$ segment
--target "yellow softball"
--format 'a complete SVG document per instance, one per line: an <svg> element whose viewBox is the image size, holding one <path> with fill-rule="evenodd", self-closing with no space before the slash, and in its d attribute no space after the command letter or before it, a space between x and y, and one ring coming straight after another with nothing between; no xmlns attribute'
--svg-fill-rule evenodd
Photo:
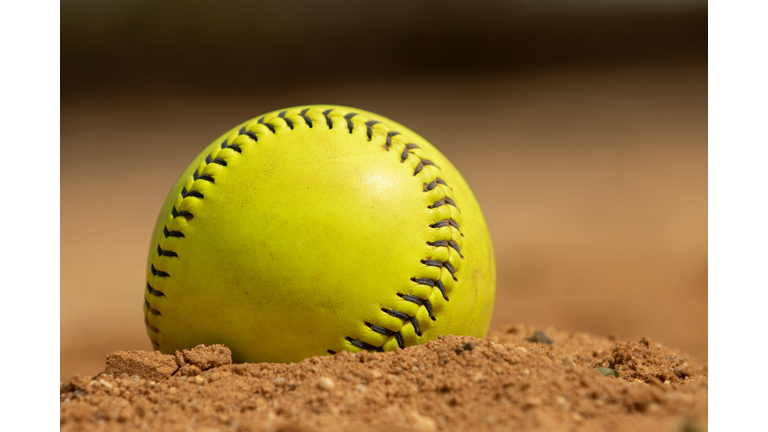
<svg viewBox="0 0 768 432"><path fill-rule="evenodd" d="M171 190L160 213L150 244L144 306L147 331L154 349L167 353L202 344L223 344L231 349L236 362L295 362L311 356L363 350L388 351L417 344L448 334L484 337L490 324L495 288L495 262L487 226L475 197L458 171L434 146L408 128L374 113L342 106L312 105L275 111L242 123L215 140L187 168Z"/></svg>

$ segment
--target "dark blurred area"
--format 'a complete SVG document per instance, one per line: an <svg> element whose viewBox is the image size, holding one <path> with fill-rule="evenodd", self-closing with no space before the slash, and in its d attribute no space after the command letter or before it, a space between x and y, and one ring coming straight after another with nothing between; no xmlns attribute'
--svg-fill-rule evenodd
<svg viewBox="0 0 768 432"><path fill-rule="evenodd" d="M518 322L634 338L646 337L703 358L707 353L707 7L706 1L409 1L371 2L290 0L281 2L113 1L80 0L61 3L61 377L99 372L106 354L116 350L151 349L143 324L142 297L146 255L155 218L172 183L199 151L231 126L271 110L304 104L325 103L353 106L382 114L415 130L438 147L464 175L482 207L493 239L498 269L497 298L492 327Z"/></svg>
<svg viewBox="0 0 768 432"><path fill-rule="evenodd" d="M511 1L497 0L472 2L453 0L367 2L291 0L268 2L239 0L213 3L200 1L129 1L103 2L79 0L62 3L62 87L66 92L97 85L109 88L119 82L124 86L167 85L205 86L210 89L315 80L363 80L441 74L479 74L562 65L612 61L645 61L661 59L704 59L707 51L707 10L705 1L623 1L573 0Z"/></svg>

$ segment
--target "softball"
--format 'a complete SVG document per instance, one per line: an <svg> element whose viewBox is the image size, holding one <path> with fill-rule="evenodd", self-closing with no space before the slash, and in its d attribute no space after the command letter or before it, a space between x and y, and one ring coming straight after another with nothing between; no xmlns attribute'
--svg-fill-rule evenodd
<svg viewBox="0 0 768 432"><path fill-rule="evenodd" d="M235 362L295 362L311 356L334 354L343 351L389 351L414 345L448 334L484 337L489 327L495 292L495 261L487 226L475 197L457 169L429 142L404 126L376 114L343 106L313 105L275 111L240 124L214 141L192 162L172 188L162 208L150 244L144 304L145 323L153 348L167 354L200 344L223 344L231 349Z"/></svg>

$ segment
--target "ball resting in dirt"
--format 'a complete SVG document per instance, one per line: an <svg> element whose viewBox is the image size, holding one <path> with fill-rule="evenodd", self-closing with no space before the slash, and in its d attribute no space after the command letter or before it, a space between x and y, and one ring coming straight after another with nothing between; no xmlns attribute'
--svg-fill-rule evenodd
<svg viewBox="0 0 768 432"><path fill-rule="evenodd" d="M434 146L408 128L374 113L338 106L306 106L272 112L240 124L217 139L196 158L173 187L161 211L150 245L144 307L147 330L154 348L166 354L201 344L222 344L231 349L235 362L287 362L345 351L389 351L426 342L446 334L485 337L490 321L495 291L495 265L489 233L477 201L459 172Z"/></svg>

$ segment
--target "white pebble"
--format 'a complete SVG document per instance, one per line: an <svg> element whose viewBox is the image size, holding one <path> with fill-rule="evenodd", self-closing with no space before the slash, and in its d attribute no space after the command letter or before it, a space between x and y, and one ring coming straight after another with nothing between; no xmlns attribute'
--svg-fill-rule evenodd
<svg viewBox="0 0 768 432"><path fill-rule="evenodd" d="M323 390L329 391L334 389L335 388L335 384L330 378L324 377L322 377L318 379L316 383L317 387Z"/></svg>

